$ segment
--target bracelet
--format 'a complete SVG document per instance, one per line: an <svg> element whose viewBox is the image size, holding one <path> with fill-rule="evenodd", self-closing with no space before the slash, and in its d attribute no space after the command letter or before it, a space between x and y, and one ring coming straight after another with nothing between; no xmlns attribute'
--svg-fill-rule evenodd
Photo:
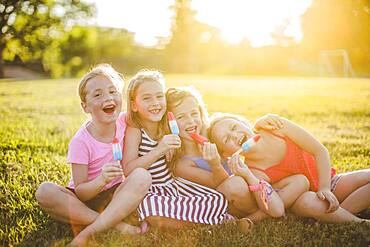
<svg viewBox="0 0 370 247"><path fill-rule="evenodd" d="M262 192L260 196L263 203L267 211L268 209L268 203L273 192L274 191L271 185L264 180L260 180L258 184L250 185L248 187L251 192L262 191Z"/></svg>
<svg viewBox="0 0 370 247"><path fill-rule="evenodd" d="M251 192L254 192L262 190L263 186L262 187L261 180L258 184L250 185L248 187Z"/></svg>

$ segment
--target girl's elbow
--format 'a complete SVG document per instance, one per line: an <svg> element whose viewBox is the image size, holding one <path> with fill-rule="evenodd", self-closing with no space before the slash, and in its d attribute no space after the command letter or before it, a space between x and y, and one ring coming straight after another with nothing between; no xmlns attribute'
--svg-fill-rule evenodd
<svg viewBox="0 0 370 247"><path fill-rule="evenodd" d="M279 218L284 216L285 214L285 210L284 205L283 203L279 203L277 206L276 204L272 210L270 210L269 215L274 218Z"/></svg>
<svg viewBox="0 0 370 247"><path fill-rule="evenodd" d="M312 152L312 153L315 157L316 159L320 157L330 157L328 149L322 144L320 144L320 145L316 147L315 151Z"/></svg>
<svg viewBox="0 0 370 247"><path fill-rule="evenodd" d="M327 148L322 144L320 142L320 145L317 152L318 154L326 156L329 156L329 152Z"/></svg>

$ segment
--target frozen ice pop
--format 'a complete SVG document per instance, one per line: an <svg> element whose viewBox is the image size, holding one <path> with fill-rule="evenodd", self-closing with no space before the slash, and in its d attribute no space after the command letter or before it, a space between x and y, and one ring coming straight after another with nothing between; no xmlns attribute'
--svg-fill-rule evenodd
<svg viewBox="0 0 370 247"><path fill-rule="evenodd" d="M235 154L237 153L240 154L241 152L245 152L249 150L249 149L255 145L260 138L260 136L261 135L257 134L253 136L243 143L241 147Z"/></svg>
<svg viewBox="0 0 370 247"><path fill-rule="evenodd" d="M195 133L193 133L190 135L192 139L196 141L198 143L202 145L206 142L209 142L209 140L205 137Z"/></svg>
<svg viewBox="0 0 370 247"><path fill-rule="evenodd" d="M114 138L112 145L113 156L115 161L119 161L122 160L122 150L117 138Z"/></svg>
<svg viewBox="0 0 370 247"><path fill-rule="evenodd" d="M172 134L179 135L179 129L173 113L172 112L168 112L168 116L169 126L172 133Z"/></svg>

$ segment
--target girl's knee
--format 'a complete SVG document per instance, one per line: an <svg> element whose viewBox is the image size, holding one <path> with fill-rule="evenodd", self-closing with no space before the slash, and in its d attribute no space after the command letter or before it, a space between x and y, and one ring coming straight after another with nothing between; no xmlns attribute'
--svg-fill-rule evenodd
<svg viewBox="0 0 370 247"><path fill-rule="evenodd" d="M320 200L317 196L315 192L310 191L305 193L299 197L293 206L293 211L299 214L300 215L308 217L313 217L318 216L324 213L325 213L326 210L328 206L326 202L327 201Z"/></svg>
<svg viewBox="0 0 370 247"><path fill-rule="evenodd" d="M35 195L36 199L39 203L42 206L46 206L51 203L52 198L53 198L58 190L58 186L53 183L49 182L43 182L38 188L36 191Z"/></svg>
<svg viewBox="0 0 370 247"><path fill-rule="evenodd" d="M130 175L129 177L131 178L132 182L136 188L142 189L146 191L148 190L151 185L152 181L152 179L151 175L146 169L142 168L136 168Z"/></svg>
<svg viewBox="0 0 370 247"><path fill-rule="evenodd" d="M252 196L248 188L248 184L246 183L244 179L238 176L234 176L232 177L226 181L225 188L225 193L234 200L238 199L239 198L244 198Z"/></svg>

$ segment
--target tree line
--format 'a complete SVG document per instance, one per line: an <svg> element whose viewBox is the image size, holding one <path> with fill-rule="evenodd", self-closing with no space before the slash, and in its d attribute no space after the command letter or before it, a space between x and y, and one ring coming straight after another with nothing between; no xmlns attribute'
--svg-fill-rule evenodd
<svg viewBox="0 0 370 247"><path fill-rule="evenodd" d="M359 76L370 76L370 37L368 29L370 25L370 4L368 0L314 0L309 9L302 17L303 41L296 45L290 37L284 35L284 26L280 27L272 35L277 44L253 49L247 39L236 45L229 44L222 40L218 29L196 20L194 11L190 6L191 0L176 0L172 8L175 13L172 23L171 36L160 39L157 47L151 48L141 46L134 41L134 34L124 29L98 27L89 25L86 20L93 18L96 11L94 5L76 0L31 0L27 1L3 0L0 4L0 78L4 76L3 71L4 65L20 65L54 78L79 76L95 63L109 62L124 73L133 73L142 68L156 68L166 72L181 73L246 74L263 74L285 75L289 74L308 75L317 75L318 54L322 50L345 49L348 53L354 69ZM341 60L334 60L333 63L340 67Z"/></svg>

